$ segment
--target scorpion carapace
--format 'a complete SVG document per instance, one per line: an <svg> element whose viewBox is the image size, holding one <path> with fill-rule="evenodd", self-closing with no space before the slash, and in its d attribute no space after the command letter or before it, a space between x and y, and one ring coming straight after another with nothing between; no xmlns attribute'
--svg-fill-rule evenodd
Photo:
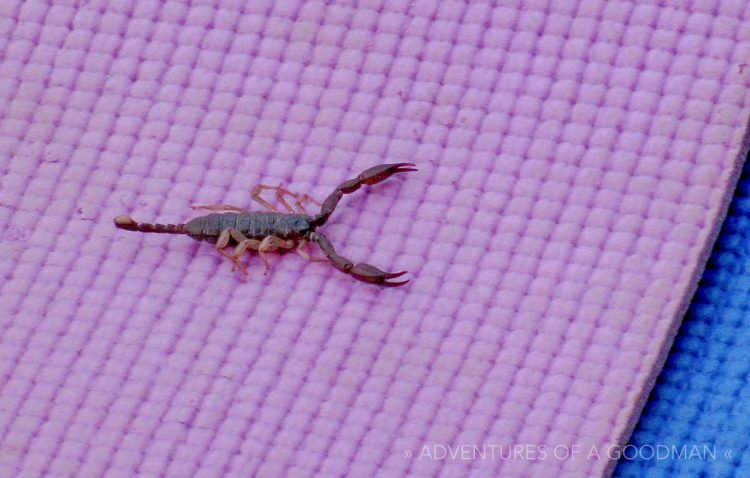
<svg viewBox="0 0 750 478"><path fill-rule="evenodd" d="M233 262L234 267L246 272L246 268L240 259L248 249L258 252L268 272L269 266L267 253L277 251L283 252L294 249L307 260L311 259L304 249L307 242L317 243L325 255L335 268L354 277L358 280L383 286L401 286L409 281L392 281L407 272L385 272L369 264L353 262L337 254L332 244L317 228L325 224L343 196L354 192L364 185L374 185L397 173L417 170L413 163L381 164L368 169L355 178L341 183L324 201L318 214L309 216L303 205L306 201L318 202L307 195L293 193L279 186L257 185L252 192L253 199L268 208L271 212L255 212L239 207L221 204L193 206L194 209L205 209L218 212L195 218L184 224L157 224L139 223L127 215L117 216L114 220L115 226L123 230L153 233L184 234L196 240L214 243L217 250ZM281 212L259 195L264 190L275 190L277 199L289 212ZM288 195L295 199L296 210L283 197ZM231 254L224 250L230 244L235 247Z"/></svg>

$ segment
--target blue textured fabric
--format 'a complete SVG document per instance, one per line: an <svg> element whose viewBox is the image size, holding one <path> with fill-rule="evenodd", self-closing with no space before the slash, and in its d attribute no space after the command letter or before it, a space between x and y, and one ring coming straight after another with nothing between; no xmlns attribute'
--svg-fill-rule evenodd
<svg viewBox="0 0 750 478"><path fill-rule="evenodd" d="M725 222L695 296L665 365L628 445L624 448L614 477L750 477L750 161L746 163Z"/></svg>

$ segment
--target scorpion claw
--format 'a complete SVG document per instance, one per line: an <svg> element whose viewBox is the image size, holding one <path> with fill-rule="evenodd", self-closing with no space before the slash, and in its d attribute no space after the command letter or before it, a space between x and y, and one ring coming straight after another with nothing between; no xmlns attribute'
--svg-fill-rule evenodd
<svg viewBox="0 0 750 478"><path fill-rule="evenodd" d="M403 285L409 282L409 280L404 280L406 281L401 281L395 282L391 281L389 282L387 281L380 285L390 287L395 287Z"/></svg>
<svg viewBox="0 0 750 478"><path fill-rule="evenodd" d="M402 172L406 172L417 171L416 165L412 163L396 163L394 164L385 164L373 167L362 173L359 177L362 183L370 185L378 183L384 180L394 174Z"/></svg>
<svg viewBox="0 0 750 478"><path fill-rule="evenodd" d="M413 163L397 163L392 165L393 169L394 167L393 173L404 172L416 171L418 170L415 164Z"/></svg>
<svg viewBox="0 0 750 478"><path fill-rule="evenodd" d="M362 281L384 286L399 286L407 283L408 281L393 282L388 280L402 276L408 272L406 271L395 272L391 273L385 272L369 264L363 264L359 263L351 268L350 273L356 278Z"/></svg>
<svg viewBox="0 0 750 478"><path fill-rule="evenodd" d="M410 281L408 279L404 281L385 281L380 285L392 287L404 285ZM390 279L399 277L407 273L407 271L402 271L395 273L390 273L386 275L386 279Z"/></svg>

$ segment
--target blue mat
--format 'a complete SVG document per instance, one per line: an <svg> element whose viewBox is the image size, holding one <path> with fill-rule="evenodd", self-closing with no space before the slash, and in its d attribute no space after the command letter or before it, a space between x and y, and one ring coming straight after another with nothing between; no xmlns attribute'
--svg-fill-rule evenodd
<svg viewBox="0 0 750 478"><path fill-rule="evenodd" d="M615 477L750 477L750 160L745 166L726 219L698 289L661 374L628 445L622 449Z"/></svg>

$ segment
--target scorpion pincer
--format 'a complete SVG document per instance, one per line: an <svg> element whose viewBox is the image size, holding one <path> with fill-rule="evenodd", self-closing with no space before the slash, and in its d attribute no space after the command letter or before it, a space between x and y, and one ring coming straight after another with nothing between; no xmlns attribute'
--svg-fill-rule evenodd
<svg viewBox="0 0 750 478"><path fill-rule="evenodd" d="M339 255L327 237L316 230L326 223L343 196L354 192L364 185L374 185L397 173L417 170L413 163L382 164L368 169L356 177L340 184L324 201L318 214L309 216L302 204L307 201L318 202L307 195L293 193L281 187L261 185L256 186L252 192L253 199L268 208L271 212L257 212L234 206L218 204L214 205L192 206L196 209L205 209L219 212L195 218L184 224L159 224L139 223L127 215L119 215L113 220L116 227L125 230L152 233L185 234L196 240L213 243L218 251L233 262L233 268L240 268L244 273L247 269L240 259L248 249L258 252L268 272L269 266L267 253L295 249L302 256L311 259L304 249L307 242L315 242L335 268L361 281L384 286L401 286L409 281L392 281L407 272L385 272L369 264L353 262ZM275 190L277 199L289 212L281 212L259 195L265 189ZM295 198L296 211L284 198L285 194ZM235 247L232 253L225 252L225 248L231 245Z"/></svg>

